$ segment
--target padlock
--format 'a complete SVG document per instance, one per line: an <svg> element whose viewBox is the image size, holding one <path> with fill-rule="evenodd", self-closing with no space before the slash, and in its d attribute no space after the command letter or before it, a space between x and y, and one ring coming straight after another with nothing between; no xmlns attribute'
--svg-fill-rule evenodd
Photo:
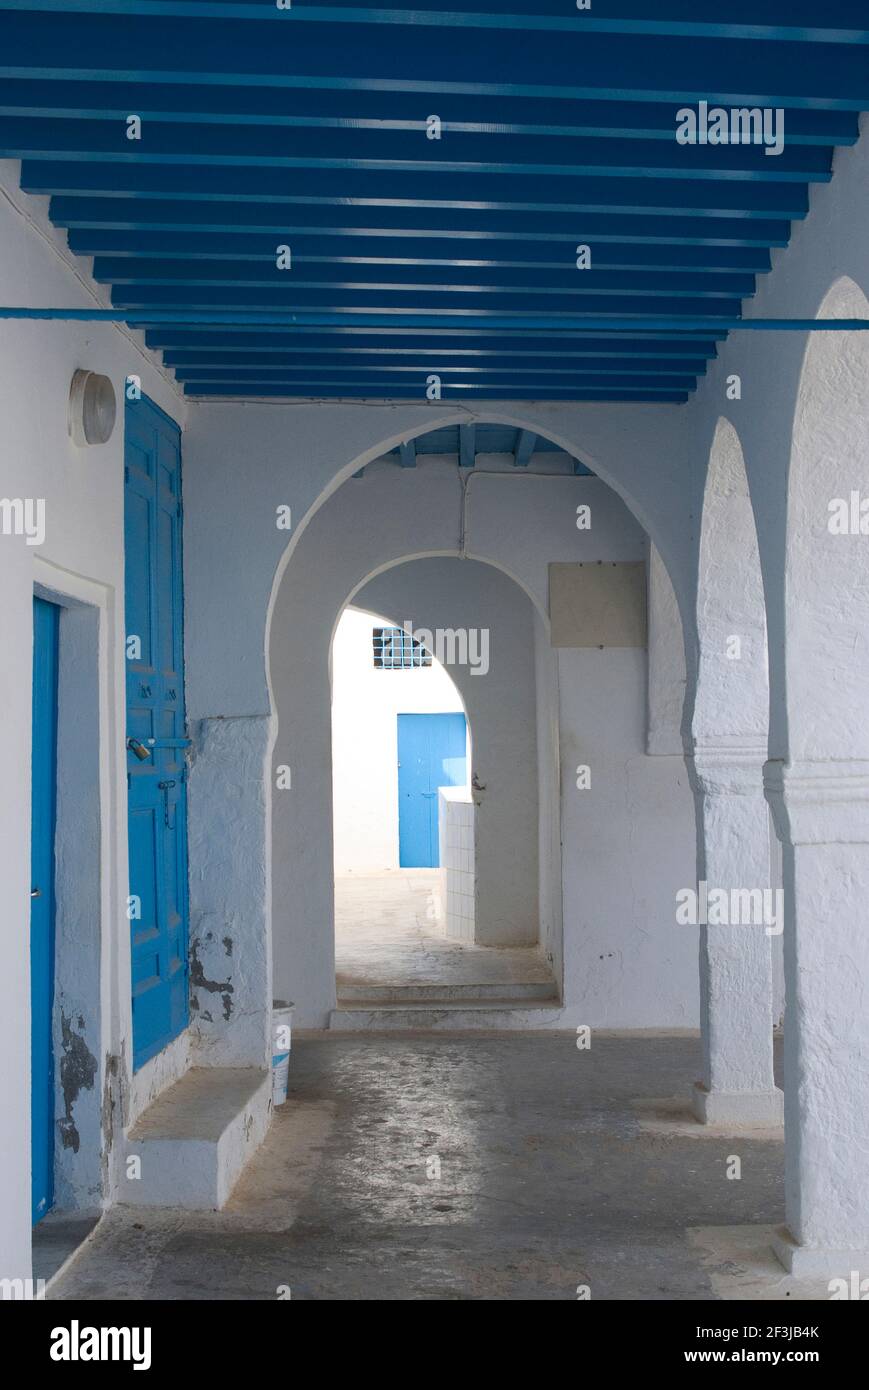
<svg viewBox="0 0 869 1390"><path fill-rule="evenodd" d="M149 749L137 739L133 737L128 737L126 744L127 749L132 752L138 760L143 761L151 757L151 750Z"/></svg>

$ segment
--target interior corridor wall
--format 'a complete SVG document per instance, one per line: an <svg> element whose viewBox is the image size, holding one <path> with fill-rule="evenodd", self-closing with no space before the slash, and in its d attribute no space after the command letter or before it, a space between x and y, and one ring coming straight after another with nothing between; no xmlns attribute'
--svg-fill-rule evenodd
<svg viewBox="0 0 869 1390"><path fill-rule="evenodd" d="M571 1020L609 1028L696 1027L698 1019L697 932L675 923L676 892L696 885L694 804L683 756L646 754L646 651L624 648L601 651L591 648L558 651L558 682L560 694L565 999L573 1004ZM580 790L576 773L580 766L589 768L591 785Z"/></svg>

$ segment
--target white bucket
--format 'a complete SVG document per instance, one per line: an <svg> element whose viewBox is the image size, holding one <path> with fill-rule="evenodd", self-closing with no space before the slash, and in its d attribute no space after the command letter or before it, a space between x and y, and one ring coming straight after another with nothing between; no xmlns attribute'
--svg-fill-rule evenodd
<svg viewBox="0 0 869 1390"><path fill-rule="evenodd" d="M272 1021L272 1097L274 1107L282 1105L287 1099L292 1017L294 1005L281 1000L274 1000L273 1004Z"/></svg>

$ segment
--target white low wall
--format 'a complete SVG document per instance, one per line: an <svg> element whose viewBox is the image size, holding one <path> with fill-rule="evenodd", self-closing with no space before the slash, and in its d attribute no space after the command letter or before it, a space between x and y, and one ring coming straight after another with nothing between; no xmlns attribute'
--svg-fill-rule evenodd
<svg viewBox="0 0 869 1390"><path fill-rule="evenodd" d="M447 937L471 943L475 938L475 901L474 804L469 789L440 787L439 792L439 836L442 883L442 904Z"/></svg>

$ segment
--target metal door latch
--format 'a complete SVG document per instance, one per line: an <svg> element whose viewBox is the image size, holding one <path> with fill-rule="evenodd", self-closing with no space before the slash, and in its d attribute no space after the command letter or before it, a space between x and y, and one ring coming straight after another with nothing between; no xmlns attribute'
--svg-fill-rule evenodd
<svg viewBox="0 0 869 1390"><path fill-rule="evenodd" d="M175 780L159 781L158 788L163 792L164 798L164 821L167 828L174 829L174 803L170 802L169 794L169 790L177 785Z"/></svg>

